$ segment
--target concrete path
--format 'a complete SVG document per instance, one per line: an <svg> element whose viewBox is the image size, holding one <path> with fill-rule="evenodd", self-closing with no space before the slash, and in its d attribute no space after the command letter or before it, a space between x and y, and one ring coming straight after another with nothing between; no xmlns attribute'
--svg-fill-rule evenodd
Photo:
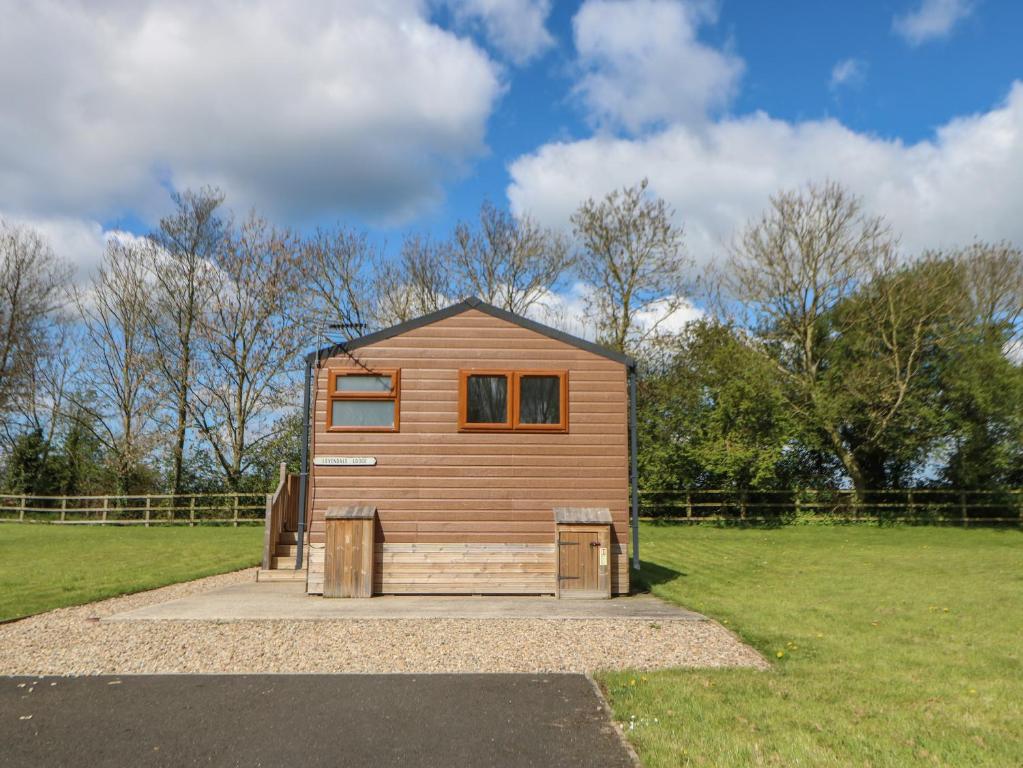
<svg viewBox="0 0 1023 768"><path fill-rule="evenodd" d="M299 620L456 618L461 619L506 619L515 618L586 619L622 618L651 620L704 619L700 614L693 613L649 595L618 597L608 600L559 600L552 597L460 596L382 596L367 599L328 599L304 594L304 584L292 582L251 583L226 586L226 587L109 616L104 621L171 620Z"/></svg>
<svg viewBox="0 0 1023 768"><path fill-rule="evenodd" d="M4 733L0 767L85 766L92 768L131 766L379 766L506 766L599 766L617 768L634 765L588 678L578 675L238 675L181 675L67 678L0 678L0 732Z"/></svg>

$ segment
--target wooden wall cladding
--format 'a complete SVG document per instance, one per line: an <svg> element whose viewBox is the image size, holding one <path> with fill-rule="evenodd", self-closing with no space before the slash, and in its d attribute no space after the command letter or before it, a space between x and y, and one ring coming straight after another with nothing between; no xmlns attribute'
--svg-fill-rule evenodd
<svg viewBox="0 0 1023 768"><path fill-rule="evenodd" d="M553 543L544 545L451 543L447 544L376 544L374 549L373 594L556 594L556 549ZM622 548L612 543L611 594L628 593L628 561ZM324 544L313 544L310 550L310 571L308 590L310 594L324 594Z"/></svg>
<svg viewBox="0 0 1023 768"><path fill-rule="evenodd" d="M607 507L612 514L612 592L618 594L628 592L628 566L623 553L629 536L628 435L628 394L624 365L475 310L471 310L352 351L352 358L341 355L327 360L317 374L314 409L314 456L334 455L375 457L376 466L312 467L310 527L309 592L323 591L327 509L339 505L371 504L378 510L377 544L380 552L393 545L525 545L554 548L553 506ZM568 432L458 432L458 371L472 369L565 369L568 377ZM352 367L401 370L400 432L326 432L329 370ZM508 575L483 570L472 585L467 577L432 579L394 563L377 562L375 580L379 587L413 593L431 591L434 585L466 592L553 592L553 559L546 576L538 568ZM419 566L423 571L441 567L441 561Z"/></svg>

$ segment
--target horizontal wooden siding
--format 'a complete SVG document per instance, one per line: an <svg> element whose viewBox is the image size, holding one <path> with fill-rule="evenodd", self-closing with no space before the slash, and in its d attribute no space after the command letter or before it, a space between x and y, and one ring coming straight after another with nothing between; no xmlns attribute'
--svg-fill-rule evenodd
<svg viewBox="0 0 1023 768"><path fill-rule="evenodd" d="M373 590L374 594L555 594L556 553L554 544L497 544L475 543L419 544L377 544L373 564L374 577ZM628 568L625 550L615 543L612 547L612 593L617 594L628 592ZM323 594L325 544L313 544L310 551L309 594Z"/></svg>
<svg viewBox="0 0 1023 768"><path fill-rule="evenodd" d="M628 534L627 387L624 365L474 310L463 313L354 351L354 359L342 356L329 359L316 374L314 455L374 456L377 466L312 467L310 592L322 589L324 515L328 507L363 503L377 506L379 546L422 544L465 545L530 545L552 548L554 540L553 506L609 507L613 520L615 592L628 591L628 571L624 550ZM568 369L569 430L565 433L496 432L459 432L457 428L458 370L471 368ZM400 433L326 432L328 369L361 366L401 370ZM481 590L479 578L470 591L554 591L543 585L554 579L552 558L548 573L528 569L536 551L518 562L530 577L511 581L503 573L480 577L493 588ZM412 582L397 560L382 559L376 570L379 591L421 592L447 577ZM434 563L420 563L422 570L451 574L450 583L459 582L444 555L425 556ZM487 549L476 549L474 555L485 556Z"/></svg>

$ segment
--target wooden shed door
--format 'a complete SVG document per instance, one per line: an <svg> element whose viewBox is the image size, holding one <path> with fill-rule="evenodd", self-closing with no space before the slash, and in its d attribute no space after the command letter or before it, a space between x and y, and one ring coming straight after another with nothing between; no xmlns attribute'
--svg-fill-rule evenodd
<svg viewBox="0 0 1023 768"><path fill-rule="evenodd" d="M599 556L601 544L599 531L568 531L562 530L559 534L559 579L561 592L581 591L596 592L599 588Z"/></svg>

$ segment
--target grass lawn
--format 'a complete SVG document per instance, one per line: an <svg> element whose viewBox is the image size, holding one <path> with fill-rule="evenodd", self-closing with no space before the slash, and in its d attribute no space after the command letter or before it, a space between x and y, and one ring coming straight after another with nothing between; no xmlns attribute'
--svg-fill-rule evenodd
<svg viewBox="0 0 1023 768"><path fill-rule="evenodd" d="M263 532L262 526L221 527L217 526L179 527L113 527L0 524L0 620L15 618L65 606L80 604L118 595L144 590L255 565L259 561Z"/></svg>
<svg viewBox="0 0 1023 768"><path fill-rule="evenodd" d="M771 530L743 530L645 524L641 534L642 578L654 593L720 620L771 659L775 668L767 672L738 670L603 674L601 679L614 709L646 766L1022 766L1023 754L1023 536L1019 531L965 530L945 528L793 527Z"/></svg>

